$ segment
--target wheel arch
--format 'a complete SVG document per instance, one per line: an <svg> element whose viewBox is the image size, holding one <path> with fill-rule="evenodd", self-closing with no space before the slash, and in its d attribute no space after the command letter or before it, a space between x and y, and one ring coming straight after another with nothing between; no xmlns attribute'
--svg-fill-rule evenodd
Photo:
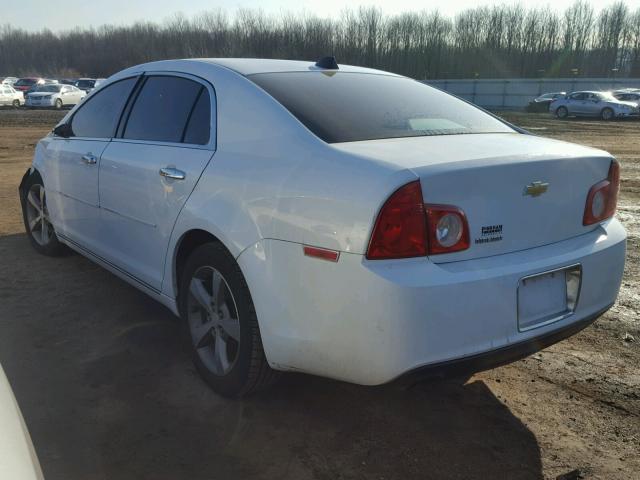
<svg viewBox="0 0 640 480"><path fill-rule="evenodd" d="M34 166L30 166L26 171L22 178L18 188L20 201L23 202L25 194L25 188L31 179L38 179L43 182L42 176L38 170Z"/></svg>
<svg viewBox="0 0 640 480"><path fill-rule="evenodd" d="M200 246L207 243L217 243L223 246L231 254L228 247L217 236L206 230L199 228L193 228L183 233L177 242L173 252L171 273L172 275L171 282L176 301L178 301L180 292L179 289L181 281L182 270L191 252Z"/></svg>

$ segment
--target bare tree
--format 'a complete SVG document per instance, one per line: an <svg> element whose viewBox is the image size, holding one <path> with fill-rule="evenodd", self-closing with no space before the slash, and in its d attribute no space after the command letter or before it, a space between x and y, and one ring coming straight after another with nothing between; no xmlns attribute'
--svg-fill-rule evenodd
<svg viewBox="0 0 640 480"><path fill-rule="evenodd" d="M364 7L344 10L337 19L287 13L272 16L260 10L240 9L230 16L224 9L207 11L192 17L176 14L161 23L138 22L128 26L105 25L97 28L80 28L58 32L47 30L30 32L7 25L0 25L0 74L61 76L68 75L105 76L132 64L168 58L203 57L258 57L312 59L332 54L341 62L375 67L418 78L603 75L640 75L640 8L633 13L622 0L596 13L586 0L578 0L562 14L548 8L527 9L519 5L482 6L461 11L452 19L436 11L413 12L387 16L377 7Z"/></svg>

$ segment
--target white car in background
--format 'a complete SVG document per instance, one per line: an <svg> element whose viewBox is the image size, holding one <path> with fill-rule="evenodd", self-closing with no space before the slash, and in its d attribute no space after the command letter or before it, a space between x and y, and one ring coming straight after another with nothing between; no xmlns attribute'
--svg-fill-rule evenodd
<svg viewBox="0 0 640 480"><path fill-rule="evenodd" d="M12 87L8 84L0 84L0 106L7 106L20 107L24 102L24 97L22 92L17 91Z"/></svg>
<svg viewBox="0 0 640 480"><path fill-rule="evenodd" d="M618 161L604 151L531 135L445 92L392 73L337 64L328 56L317 63L259 59L208 59L161 61L132 67L117 74L71 112L36 147L34 158L19 187L28 239L39 253L56 256L68 245L161 302L182 318L198 371L215 391L237 397L269 384L276 370L304 372L372 386L405 376L481 370L526 356L588 326L615 303L624 269L626 232L614 216L620 179Z"/></svg>
<svg viewBox="0 0 640 480"><path fill-rule="evenodd" d="M81 102L87 94L83 91L72 85L58 84L49 84L36 87L36 89L27 94L25 105L28 107L44 107L60 109L65 106L74 106Z"/></svg>
<svg viewBox="0 0 640 480"><path fill-rule="evenodd" d="M5 77L2 81L1 83L4 85L12 85L18 81L18 78L16 77Z"/></svg>
<svg viewBox="0 0 640 480"><path fill-rule="evenodd" d="M43 477L40 465L20 410L4 372L0 366L0 424L3 428L0 428L0 479L41 480Z"/></svg>

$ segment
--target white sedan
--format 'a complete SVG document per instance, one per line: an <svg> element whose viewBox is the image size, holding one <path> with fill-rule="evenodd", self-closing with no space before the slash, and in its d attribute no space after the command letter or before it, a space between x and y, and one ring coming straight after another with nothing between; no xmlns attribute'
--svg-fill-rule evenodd
<svg viewBox="0 0 640 480"><path fill-rule="evenodd" d="M463 101L417 81L386 72L337 64L331 57L317 62L244 59L208 59L161 61L129 68L111 77L37 144L34 159L20 186L25 226L34 249L51 256L70 246L170 308L184 323L198 372L218 392L236 397L269 384L277 371L306 372L370 386L406 376L476 371L523 357L583 329L615 303L624 267L626 232L614 216L620 178L618 161L603 151L530 135Z"/></svg>
<svg viewBox="0 0 640 480"><path fill-rule="evenodd" d="M23 104L24 98L23 93L15 90L10 85L6 84L0 84L0 106L8 106L19 107Z"/></svg>
<svg viewBox="0 0 640 480"><path fill-rule="evenodd" d="M29 92L26 96L25 106L30 107L44 107L60 109L64 106L74 106L81 102L87 94L82 90L72 85L58 84L48 84L39 86L33 91Z"/></svg>

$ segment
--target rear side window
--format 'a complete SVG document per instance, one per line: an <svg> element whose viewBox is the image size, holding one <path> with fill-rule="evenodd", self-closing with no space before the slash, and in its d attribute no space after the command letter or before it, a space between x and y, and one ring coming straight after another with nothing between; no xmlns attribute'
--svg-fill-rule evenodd
<svg viewBox="0 0 640 480"><path fill-rule="evenodd" d="M185 78L169 76L150 76L145 82L132 108L124 130L123 137L127 139L179 143L183 142L192 143L209 143L210 117L209 96L206 90L201 84ZM202 124L202 117L207 117L204 124ZM201 123L196 125L197 120ZM201 131L206 128L206 132Z"/></svg>
<svg viewBox="0 0 640 480"><path fill-rule="evenodd" d="M255 74L248 77L272 96L318 137L329 143L346 142L387 138L453 134L491 133L514 132L509 126L474 106L441 91L411 79L389 75L341 72L288 72Z"/></svg>
<svg viewBox="0 0 640 480"><path fill-rule="evenodd" d="M205 88L202 88L200 95L194 106L187 124L183 139L184 143L205 145L209 142L211 126L211 112L209 91Z"/></svg>
<svg viewBox="0 0 640 480"><path fill-rule="evenodd" d="M137 79L135 77L119 81L110 85L98 92L88 100L84 104L74 115L71 124L73 135L77 137L100 138L110 138L114 136L115 132L122 110Z"/></svg>

